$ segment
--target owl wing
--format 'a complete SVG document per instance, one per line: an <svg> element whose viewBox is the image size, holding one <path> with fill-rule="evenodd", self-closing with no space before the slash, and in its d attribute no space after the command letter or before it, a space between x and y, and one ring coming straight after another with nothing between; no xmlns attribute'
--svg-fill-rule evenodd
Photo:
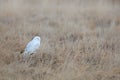
<svg viewBox="0 0 120 80"><path fill-rule="evenodd" d="M23 57L25 57L27 55L31 52L32 42L31 40L26 46L26 47L23 53Z"/></svg>
<svg viewBox="0 0 120 80"><path fill-rule="evenodd" d="M23 57L27 56L25 55L30 55L34 53L36 53L36 51L40 46L40 42L38 41L33 40L31 41L27 44L27 45L23 54Z"/></svg>
<svg viewBox="0 0 120 80"><path fill-rule="evenodd" d="M32 45L32 41L31 41L27 44L26 49L26 50L30 48Z"/></svg>
<svg viewBox="0 0 120 80"><path fill-rule="evenodd" d="M38 41L34 41L33 48L34 52L40 47L40 43Z"/></svg>
<svg viewBox="0 0 120 80"><path fill-rule="evenodd" d="M29 53L33 53L39 48L40 44L38 41L30 41L27 45L26 47L26 51Z"/></svg>

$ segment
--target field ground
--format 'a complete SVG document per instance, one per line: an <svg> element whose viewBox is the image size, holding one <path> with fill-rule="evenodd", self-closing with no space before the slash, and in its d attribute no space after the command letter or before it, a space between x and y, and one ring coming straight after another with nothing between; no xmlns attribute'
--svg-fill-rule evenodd
<svg viewBox="0 0 120 80"><path fill-rule="evenodd" d="M120 80L120 1L118 0L60 0L0 0L0 80ZM27 63L21 62L21 56L20 52L24 49L27 42L31 40L35 35L39 35L42 39L40 48L37 54L33 55L32 60Z"/></svg>

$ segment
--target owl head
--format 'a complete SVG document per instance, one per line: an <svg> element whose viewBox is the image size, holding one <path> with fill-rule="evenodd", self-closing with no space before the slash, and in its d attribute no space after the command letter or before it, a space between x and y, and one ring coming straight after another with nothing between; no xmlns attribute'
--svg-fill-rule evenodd
<svg viewBox="0 0 120 80"><path fill-rule="evenodd" d="M41 38L38 36L36 36L32 39L35 40L41 41Z"/></svg>

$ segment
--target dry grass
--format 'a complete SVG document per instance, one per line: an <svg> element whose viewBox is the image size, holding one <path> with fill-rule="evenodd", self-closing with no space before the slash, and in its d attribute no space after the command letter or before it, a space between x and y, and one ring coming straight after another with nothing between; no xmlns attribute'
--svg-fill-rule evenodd
<svg viewBox="0 0 120 80"><path fill-rule="evenodd" d="M120 5L120 1L118 0L60 0L0 0L0 80L119 80L120 78ZM21 56L20 51L23 50L28 41L35 35L41 36L42 40L40 49L37 54L33 56L32 61L27 63L20 62Z"/></svg>

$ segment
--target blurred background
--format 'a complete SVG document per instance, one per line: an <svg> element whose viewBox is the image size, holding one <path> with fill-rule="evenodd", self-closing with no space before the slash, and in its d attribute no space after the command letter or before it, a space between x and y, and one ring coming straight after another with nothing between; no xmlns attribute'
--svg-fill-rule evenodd
<svg viewBox="0 0 120 80"><path fill-rule="evenodd" d="M120 78L120 20L120 0L0 0L0 79L3 80L119 80ZM37 53L32 59L32 62L24 63L20 62L21 58L20 52L25 49L26 44L36 35L40 36L42 40L40 49Z"/></svg>

